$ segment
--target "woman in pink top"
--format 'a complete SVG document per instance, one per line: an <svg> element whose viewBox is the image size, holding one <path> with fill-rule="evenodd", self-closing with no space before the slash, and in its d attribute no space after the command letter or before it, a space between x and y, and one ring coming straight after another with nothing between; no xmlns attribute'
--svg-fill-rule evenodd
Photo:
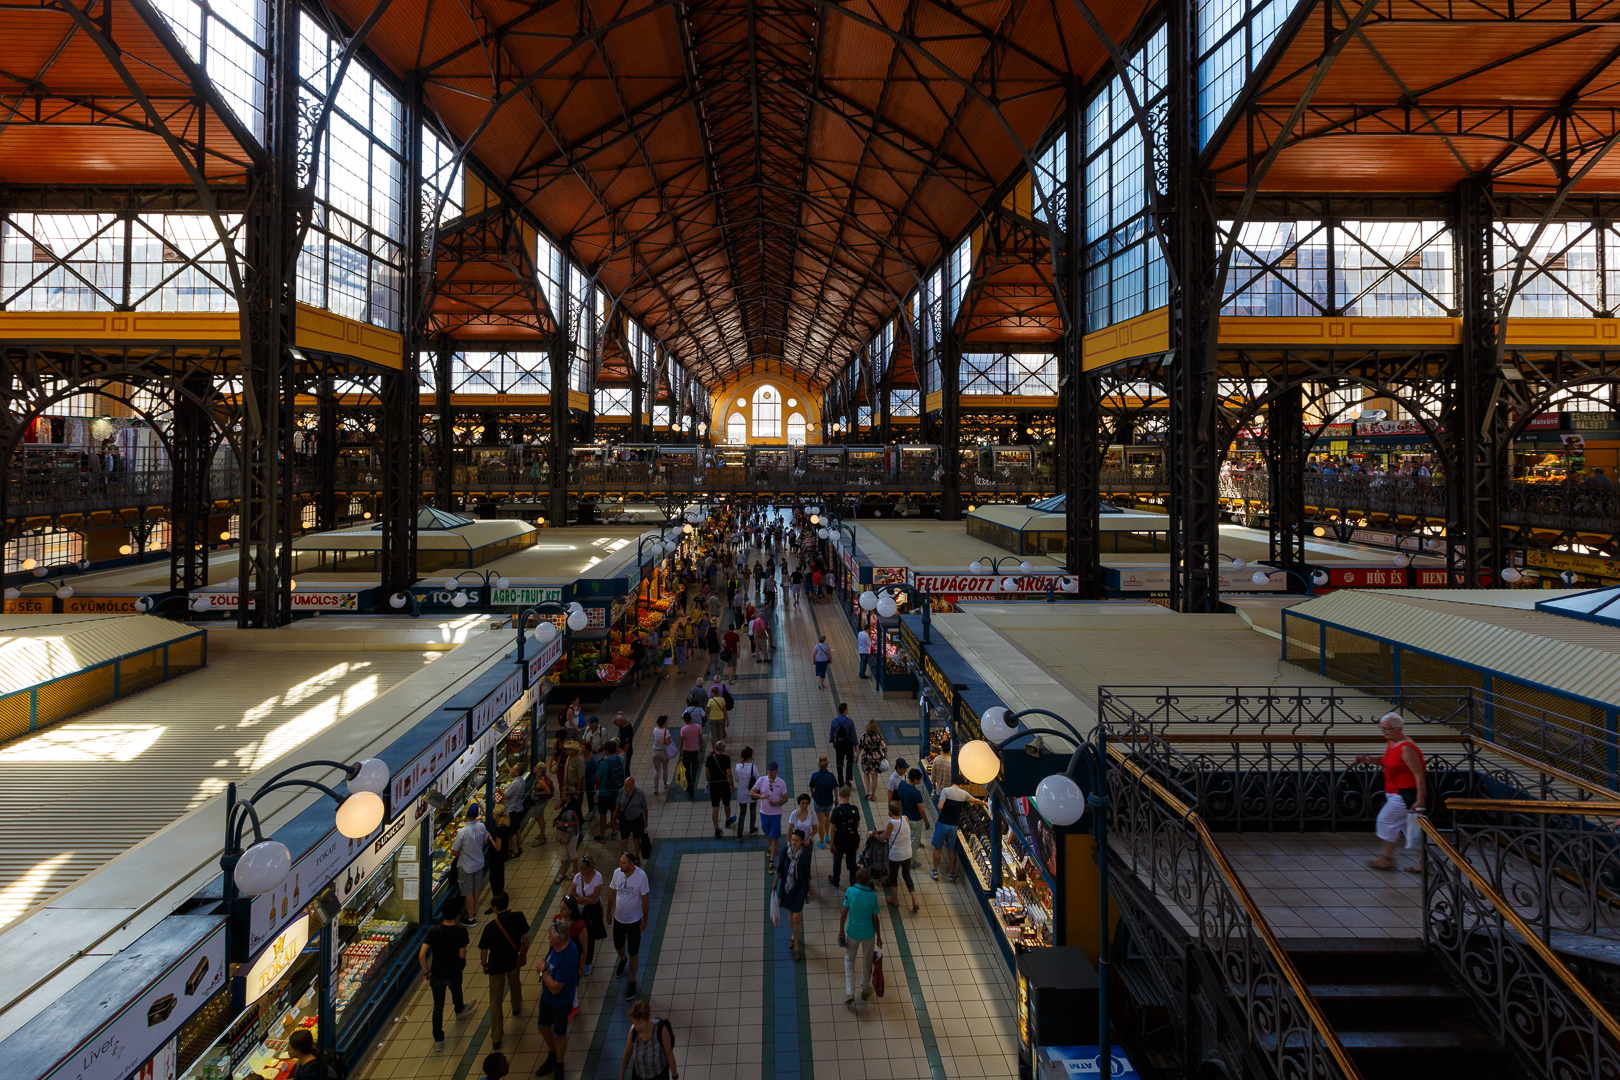
<svg viewBox="0 0 1620 1080"><path fill-rule="evenodd" d="M680 730L682 760L686 773L686 786L689 799L695 798L695 782L701 759L703 728L693 718L689 720Z"/></svg>
<svg viewBox="0 0 1620 1080"><path fill-rule="evenodd" d="M763 615L756 615L751 626L752 647L755 659L759 662L769 662L769 656L766 625Z"/></svg>

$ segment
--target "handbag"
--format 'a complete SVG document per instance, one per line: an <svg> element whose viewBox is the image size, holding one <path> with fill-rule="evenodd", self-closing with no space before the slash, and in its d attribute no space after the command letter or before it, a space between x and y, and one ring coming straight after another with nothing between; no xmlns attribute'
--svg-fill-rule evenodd
<svg viewBox="0 0 1620 1080"><path fill-rule="evenodd" d="M672 737L666 736L665 751L667 758L672 760L679 756L679 748Z"/></svg>
<svg viewBox="0 0 1620 1080"><path fill-rule="evenodd" d="M770 910L770 915L773 926L780 926L780 897L777 889L773 888L771 893Z"/></svg>
<svg viewBox="0 0 1620 1080"><path fill-rule="evenodd" d="M872 985L877 995L883 998L885 991L885 981L882 964L882 949L874 948L873 960Z"/></svg>

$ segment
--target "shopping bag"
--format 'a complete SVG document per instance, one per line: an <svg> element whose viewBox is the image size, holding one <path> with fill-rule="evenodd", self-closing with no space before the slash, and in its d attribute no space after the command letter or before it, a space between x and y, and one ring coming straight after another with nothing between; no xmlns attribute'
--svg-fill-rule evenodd
<svg viewBox="0 0 1620 1080"><path fill-rule="evenodd" d="M1422 815L1409 811L1406 819L1404 836L1406 849L1410 850L1417 849L1421 844L1421 830L1420 819Z"/></svg>
<svg viewBox="0 0 1620 1080"><path fill-rule="evenodd" d="M872 984L876 994L880 997L884 996L885 990L885 982L882 963L882 950L874 948L874 953L872 977Z"/></svg>
<svg viewBox="0 0 1620 1080"><path fill-rule="evenodd" d="M771 894L770 909L770 915L773 926L780 926L780 897L778 892L774 887Z"/></svg>
<svg viewBox="0 0 1620 1080"><path fill-rule="evenodd" d="M674 741L672 737L666 742L665 751L668 759L673 760L679 756L679 750L678 746Z"/></svg>
<svg viewBox="0 0 1620 1080"><path fill-rule="evenodd" d="M686 763L683 761L677 765L675 775L672 784L673 787L686 787L688 782L687 777Z"/></svg>

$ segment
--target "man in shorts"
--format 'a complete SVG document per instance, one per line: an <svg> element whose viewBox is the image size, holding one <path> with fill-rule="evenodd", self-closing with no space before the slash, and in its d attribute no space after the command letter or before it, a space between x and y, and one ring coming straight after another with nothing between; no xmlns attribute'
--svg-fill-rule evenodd
<svg viewBox="0 0 1620 1080"><path fill-rule="evenodd" d="M637 856L626 853L620 855L619 864L612 877L608 894L609 914L613 923L612 937L619 959L615 972L615 977L627 976L626 999L635 999L641 936L647 926L650 909L650 885L645 871L639 868Z"/></svg>
<svg viewBox="0 0 1620 1080"><path fill-rule="evenodd" d="M764 833L769 840L768 863L770 873L775 874L776 855L782 835L781 820L788 793L786 781L779 776L779 763L773 760L768 763L766 775L757 778L751 795L759 802L759 815Z"/></svg>
<svg viewBox="0 0 1620 1080"><path fill-rule="evenodd" d="M711 817L716 840L722 838L721 809L724 808L726 817L725 825L729 827L736 819L731 813L731 804L733 796L731 764L724 739L716 739L711 752L705 760L704 765L711 805Z"/></svg>
<svg viewBox="0 0 1620 1080"><path fill-rule="evenodd" d="M569 936L567 924L560 919L552 921L548 931L549 951L538 966L542 987L537 1015L541 1033L550 1053L535 1075L551 1073L561 1080L567 1048L568 1020L576 994L580 959L577 945Z"/></svg>
<svg viewBox="0 0 1620 1080"><path fill-rule="evenodd" d="M639 853L641 837L647 835L648 825L649 803L645 792L639 790L633 777L625 776L615 803L622 851Z"/></svg>
<svg viewBox="0 0 1620 1080"><path fill-rule="evenodd" d="M480 820L481 811L478 803L471 803L466 810L466 823L458 832L450 847L451 856L456 859L459 887L465 904L465 914L462 920L464 926L476 926L479 893L487 881L488 875L485 852L488 841L488 832Z"/></svg>

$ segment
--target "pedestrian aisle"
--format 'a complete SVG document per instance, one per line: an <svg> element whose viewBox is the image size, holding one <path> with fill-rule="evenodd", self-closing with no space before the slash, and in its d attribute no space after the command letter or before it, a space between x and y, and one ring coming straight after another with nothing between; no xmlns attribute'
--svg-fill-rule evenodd
<svg viewBox="0 0 1620 1080"><path fill-rule="evenodd" d="M788 920L773 928L767 915L770 884L763 834L715 839L702 777L690 801L684 791L654 797L650 745L654 719L662 713L678 723L686 692L702 669L692 662L687 675L616 693L599 714L607 724L615 708L625 707L637 730L631 773L651 797L651 920L643 941L638 991L675 1028L680 1074L690 1080L879 1080L1010 1077L1017 1072L1011 982L968 884L928 880L929 849L918 848L920 913L886 907L886 996L845 1006L842 950L836 945L842 895L828 884L831 852L815 851L816 895L805 904L806 960L795 963L788 950ZM774 636L780 647L770 665L740 657L728 741L733 762L747 745L760 772L775 757L795 796L829 748L826 732L842 691L859 728L872 718L882 723L894 754L912 760L918 719L914 700L879 701L870 681L858 680L853 634L833 604L791 606L785 589ZM476 940L487 920L480 919L464 985L475 1012L462 1022L446 1017L447 1049L434 1054L429 1023L431 1000L425 981L409 992L393 1026L354 1073L363 1080L476 1078L489 1045L488 989L476 961ZM581 1012L570 1027L565 1077L617 1078L628 1022L623 980L613 977L615 956L609 940L599 943L594 970L580 985ZM570 885L552 885L559 859L556 844L535 844L531 825L525 855L507 870L513 907L529 916L540 951L544 926ZM524 973L524 1016L508 1023L505 1045L514 1077L531 1076L547 1052L532 1019L539 986L532 971ZM810 656L819 631L835 649L829 690L817 690ZM587 839L582 848L610 878L617 845Z"/></svg>

